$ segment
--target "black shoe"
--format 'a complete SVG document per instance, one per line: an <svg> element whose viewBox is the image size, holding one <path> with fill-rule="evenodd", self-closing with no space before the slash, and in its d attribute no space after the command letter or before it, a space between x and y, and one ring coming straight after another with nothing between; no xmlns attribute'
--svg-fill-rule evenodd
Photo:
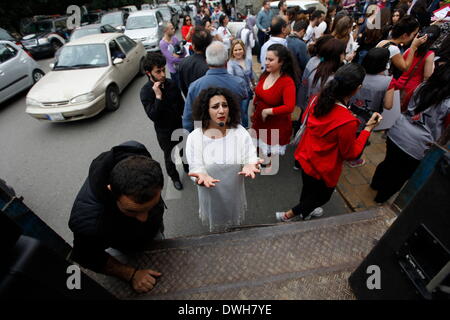
<svg viewBox="0 0 450 320"><path fill-rule="evenodd" d="M182 183L178 180L174 181L173 180L173 184L175 188L175 189L180 190L184 189L183 188L183 187Z"/></svg>

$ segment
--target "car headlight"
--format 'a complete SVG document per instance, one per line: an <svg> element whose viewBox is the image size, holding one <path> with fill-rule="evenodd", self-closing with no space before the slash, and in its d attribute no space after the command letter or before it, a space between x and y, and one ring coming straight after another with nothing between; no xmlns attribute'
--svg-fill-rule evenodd
<svg viewBox="0 0 450 320"><path fill-rule="evenodd" d="M70 100L70 103L73 104L84 103L89 102L95 99L95 97L94 93L90 92L90 93L80 95L75 97Z"/></svg>
<svg viewBox="0 0 450 320"><path fill-rule="evenodd" d="M49 43L49 42L48 38L41 38L43 39L38 39L38 44L42 45L45 44Z"/></svg>
<svg viewBox="0 0 450 320"><path fill-rule="evenodd" d="M32 107L42 107L42 104L38 101L34 99L27 97L26 100L26 105Z"/></svg>
<svg viewBox="0 0 450 320"><path fill-rule="evenodd" d="M147 40L148 41L149 41L153 42L158 40L157 37L158 36L152 35L148 37Z"/></svg>

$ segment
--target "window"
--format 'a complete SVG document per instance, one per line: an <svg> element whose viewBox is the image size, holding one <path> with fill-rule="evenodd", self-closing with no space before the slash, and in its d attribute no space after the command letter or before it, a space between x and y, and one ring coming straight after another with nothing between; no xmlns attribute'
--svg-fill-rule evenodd
<svg viewBox="0 0 450 320"><path fill-rule="evenodd" d="M115 40L114 40L109 43L109 47L112 59L113 60L116 58L124 58L125 56L125 55L122 50L119 46Z"/></svg>
<svg viewBox="0 0 450 320"><path fill-rule="evenodd" d="M128 38L124 36L120 36L122 37L117 38L118 43L119 43L125 52L126 53L130 52L134 47L136 44L135 42Z"/></svg>
<svg viewBox="0 0 450 320"><path fill-rule="evenodd" d="M65 30L67 29L66 20L64 19L65 20L61 20L55 21L55 30Z"/></svg>
<svg viewBox="0 0 450 320"><path fill-rule="evenodd" d="M17 55L18 51L18 50L7 44L0 44L0 63L3 63L13 58Z"/></svg>

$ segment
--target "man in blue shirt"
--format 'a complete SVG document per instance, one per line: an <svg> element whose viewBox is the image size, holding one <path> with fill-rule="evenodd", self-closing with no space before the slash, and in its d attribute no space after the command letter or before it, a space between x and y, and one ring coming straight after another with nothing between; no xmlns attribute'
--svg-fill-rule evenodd
<svg viewBox="0 0 450 320"><path fill-rule="evenodd" d="M270 30L271 35L268 41L262 46L260 56L261 68L264 73L266 67L265 62L267 51L269 47L273 44L280 44L287 47L287 42L286 37L290 32L290 26L281 16L273 17L273 19Z"/></svg>
<svg viewBox="0 0 450 320"><path fill-rule="evenodd" d="M262 49L261 48L268 39L269 37L269 33L272 20L272 19L274 15L271 9L270 8L270 1L266 0L263 3L263 9L257 14L256 23L258 29L257 38L258 36L259 49ZM258 56L258 61L259 59L259 54ZM261 63L265 63L260 61L259 61Z"/></svg>
<svg viewBox="0 0 450 320"><path fill-rule="evenodd" d="M183 128L191 132L194 128L192 117L192 107L195 100L199 95L202 90L212 87L226 88L233 92L237 100L238 105L240 105L241 101L248 98L248 94L245 81L239 77L231 75L227 72L226 66L228 58L228 53L224 44L219 41L214 41L206 50L206 61L209 67L209 69L204 76L190 84L187 96L185 102L183 117Z"/></svg>

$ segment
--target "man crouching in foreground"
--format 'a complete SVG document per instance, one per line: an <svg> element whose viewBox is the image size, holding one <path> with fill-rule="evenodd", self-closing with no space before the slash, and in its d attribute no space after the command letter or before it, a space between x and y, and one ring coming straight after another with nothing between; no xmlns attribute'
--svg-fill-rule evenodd
<svg viewBox="0 0 450 320"><path fill-rule="evenodd" d="M165 205L161 197L164 181L162 171L159 163L152 159L144 145L134 141L129 141L100 154L90 165L89 174L75 200L68 225L74 234L74 244L71 258L82 266L97 272L117 277L128 282L136 292L143 293L147 292L155 286L157 277L162 276L159 272L149 269L140 269L122 263L108 253L112 248L126 254L144 251L153 240L163 238L163 216Z"/></svg>

